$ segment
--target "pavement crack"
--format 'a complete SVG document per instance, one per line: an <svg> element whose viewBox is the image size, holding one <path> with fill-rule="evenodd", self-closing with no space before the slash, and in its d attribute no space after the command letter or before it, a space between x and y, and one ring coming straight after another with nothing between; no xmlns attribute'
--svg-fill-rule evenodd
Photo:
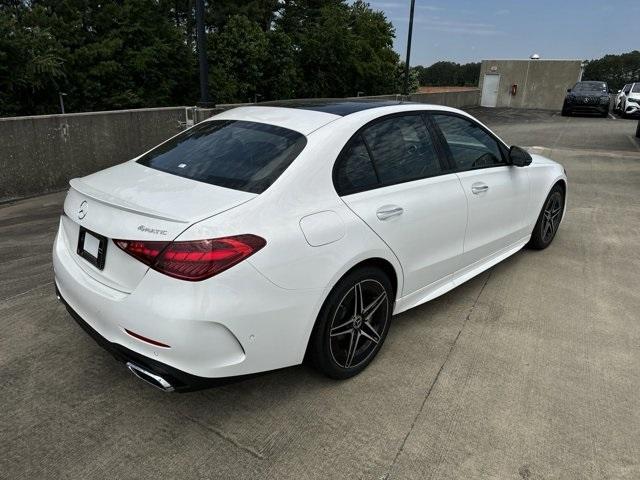
<svg viewBox="0 0 640 480"><path fill-rule="evenodd" d="M48 282L44 283L37 286L29 289L25 291L15 294L6 298L2 298L0 299L0 303L4 303L17 298L25 295L46 286L53 284L53 280Z"/></svg>
<svg viewBox="0 0 640 480"><path fill-rule="evenodd" d="M393 460L388 469L387 473L380 478L383 480L387 480L389 477L399 457L403 451L407 441L415 426L418 419L424 410L426 403L438 380L445 366L449 360L460 336L471 316L491 276L492 270L490 270L482 285L479 292L469 310L461 326L446 355L444 360L432 382L426 392L420 407L415 415L411 424Z"/></svg>
<svg viewBox="0 0 640 480"><path fill-rule="evenodd" d="M249 446L243 444L236 439L219 429L204 423L199 420L184 414L181 414L183 418L188 420L202 428L212 433L241 450L248 453L254 457L259 459L263 459L266 457L257 450Z"/></svg>

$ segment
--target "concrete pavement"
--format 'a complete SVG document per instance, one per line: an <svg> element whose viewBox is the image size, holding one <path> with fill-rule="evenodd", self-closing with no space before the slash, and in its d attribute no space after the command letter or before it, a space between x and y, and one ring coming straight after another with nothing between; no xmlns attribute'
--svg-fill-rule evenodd
<svg viewBox="0 0 640 480"><path fill-rule="evenodd" d="M56 301L53 292L50 251L64 195L54 194L0 207L0 414L0 479L268 478L513 479L635 479L640 477L640 293L640 250L640 151L625 138L635 130L634 121L560 117L549 114L478 110L474 111L509 142L552 147L544 153L566 165L570 184L568 212L554 243L544 252L525 250L438 299L395 317L386 343L378 357L362 375L344 382L331 381L302 365L233 385L187 394L163 394L137 380L87 336Z"/></svg>

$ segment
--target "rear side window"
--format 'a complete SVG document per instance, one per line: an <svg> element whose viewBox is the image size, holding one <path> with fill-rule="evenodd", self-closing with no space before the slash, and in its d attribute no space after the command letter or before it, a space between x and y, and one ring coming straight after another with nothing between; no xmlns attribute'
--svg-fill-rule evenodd
<svg viewBox="0 0 640 480"><path fill-rule="evenodd" d="M341 195L345 195L371 189L377 187L379 182L371 159L361 136L359 134L351 140L347 149L341 157L336 167L335 176L335 184L337 192Z"/></svg>
<svg viewBox="0 0 640 480"><path fill-rule="evenodd" d="M268 188L294 160L306 145L306 138L300 133L276 126L246 121L224 120L202 122L152 150L139 159L137 162L148 167L183 177L219 186L259 194Z"/></svg>
<svg viewBox="0 0 640 480"><path fill-rule="evenodd" d="M377 122L365 129L362 134L370 149L378 176L383 186L433 176L442 173L442 171L437 152L421 115L408 115L406 116L398 116Z"/></svg>
<svg viewBox="0 0 640 480"><path fill-rule="evenodd" d="M463 171L478 168L497 166L505 164L497 141L478 125L470 120L451 115L434 114L433 119L441 131L444 137L458 171Z"/></svg>

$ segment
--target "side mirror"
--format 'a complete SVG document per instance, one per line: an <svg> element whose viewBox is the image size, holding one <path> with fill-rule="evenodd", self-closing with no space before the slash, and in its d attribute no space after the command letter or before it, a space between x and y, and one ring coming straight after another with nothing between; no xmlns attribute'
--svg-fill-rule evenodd
<svg viewBox="0 0 640 480"><path fill-rule="evenodd" d="M567 92L571 92L571 88L567 88Z"/></svg>
<svg viewBox="0 0 640 480"><path fill-rule="evenodd" d="M521 167L527 166L531 164L532 158L530 154L525 150L520 147L514 145L510 148L509 152L509 156L510 164L514 166Z"/></svg>

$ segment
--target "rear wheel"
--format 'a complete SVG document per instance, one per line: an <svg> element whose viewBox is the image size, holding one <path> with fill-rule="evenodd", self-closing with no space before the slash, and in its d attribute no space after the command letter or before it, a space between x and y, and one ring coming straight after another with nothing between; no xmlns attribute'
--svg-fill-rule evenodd
<svg viewBox="0 0 640 480"><path fill-rule="evenodd" d="M564 209L564 193L562 189L559 185L555 185L546 199L535 226L530 240L528 246L535 249L543 249L549 246L555 236L561 221Z"/></svg>
<svg viewBox="0 0 640 480"><path fill-rule="evenodd" d="M344 379L358 374L371 362L382 346L389 328L393 302L393 289L389 278L377 268L365 267L350 273L341 280L332 291L326 300L319 315L310 340L309 349L310 357L316 368L331 378Z"/></svg>

